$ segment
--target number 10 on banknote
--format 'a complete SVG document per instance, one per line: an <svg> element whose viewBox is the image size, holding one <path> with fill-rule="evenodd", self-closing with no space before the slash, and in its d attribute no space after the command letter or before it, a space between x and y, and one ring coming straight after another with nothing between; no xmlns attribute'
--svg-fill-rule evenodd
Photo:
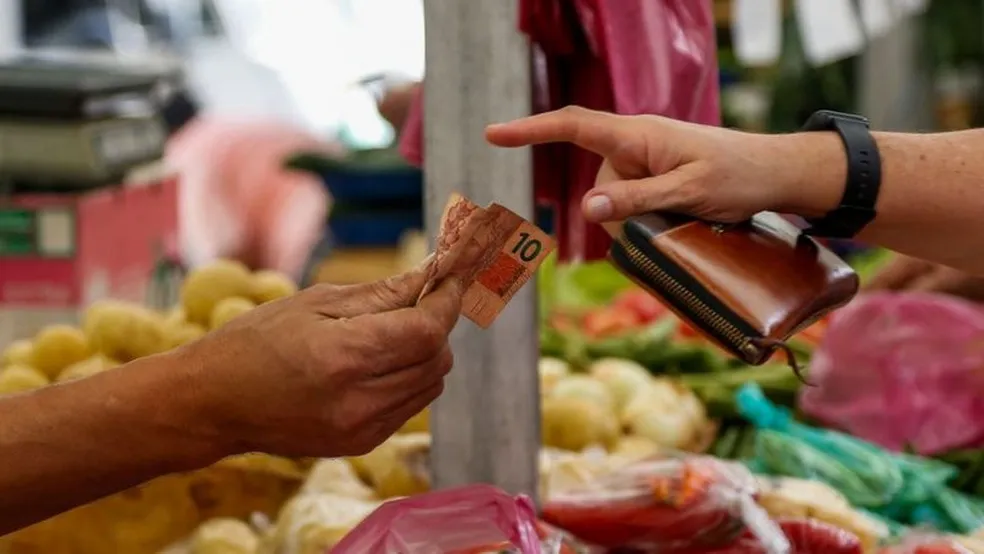
<svg viewBox="0 0 984 554"><path fill-rule="evenodd" d="M464 295L463 304L463 314L481 327L486 328L493 322L520 288L531 278L543 261L556 248L553 239L533 224L500 206L501 209L506 211L515 224L511 233L501 246L494 251L494 257L481 267Z"/></svg>
<svg viewBox="0 0 984 554"><path fill-rule="evenodd" d="M555 248L555 243L551 237L531 223L503 206L495 204L482 208L456 193L449 201L443 215L434 258L431 264L429 284L421 294L425 295L436 282L448 275L457 275L465 279L466 289L463 300L463 314L484 329L490 326L515 294L532 276L543 261Z"/></svg>

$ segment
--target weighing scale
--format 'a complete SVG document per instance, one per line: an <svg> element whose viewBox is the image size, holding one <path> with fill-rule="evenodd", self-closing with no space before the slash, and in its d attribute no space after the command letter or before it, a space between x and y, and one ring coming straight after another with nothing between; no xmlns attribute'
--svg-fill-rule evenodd
<svg viewBox="0 0 984 554"><path fill-rule="evenodd" d="M127 63L103 56L58 56L25 53L0 59L0 179L17 182L18 188L35 188L76 190L117 182L132 168L161 159L168 133L159 113L162 102L174 89L181 74L175 67L149 61Z"/></svg>

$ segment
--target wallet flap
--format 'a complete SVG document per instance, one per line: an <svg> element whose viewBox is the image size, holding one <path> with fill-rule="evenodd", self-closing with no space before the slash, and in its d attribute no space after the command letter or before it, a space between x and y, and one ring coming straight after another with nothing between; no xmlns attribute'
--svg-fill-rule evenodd
<svg viewBox="0 0 984 554"><path fill-rule="evenodd" d="M782 340L810 323L817 317L849 301L858 290L859 281L852 268L829 250L801 232L796 226L774 213L761 213L749 222L730 226L720 226L692 220L688 222L653 214L631 218L626 230L637 237L647 234L650 244L687 273L705 289L763 336Z"/></svg>

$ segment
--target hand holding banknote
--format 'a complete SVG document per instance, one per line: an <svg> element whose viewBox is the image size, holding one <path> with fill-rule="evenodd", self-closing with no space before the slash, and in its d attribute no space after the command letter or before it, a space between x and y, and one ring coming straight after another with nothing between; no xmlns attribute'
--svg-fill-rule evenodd
<svg viewBox="0 0 984 554"><path fill-rule="evenodd" d="M450 276L460 279L466 285L461 311L466 317L483 328L489 327L517 292L530 278L544 260L556 247L553 239L533 224L499 204L493 204L484 209L460 195L452 195L443 214L435 252L428 269L429 277L421 298L434 286Z"/></svg>

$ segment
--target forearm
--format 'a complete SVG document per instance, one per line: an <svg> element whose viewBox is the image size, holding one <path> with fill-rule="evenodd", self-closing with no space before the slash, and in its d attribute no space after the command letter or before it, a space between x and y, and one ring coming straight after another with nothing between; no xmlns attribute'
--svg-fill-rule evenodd
<svg viewBox="0 0 984 554"><path fill-rule="evenodd" d="M959 132L932 134L875 133L882 161L882 178L875 219L858 238L863 241L980 274L984 272L984 129ZM790 210L807 215L817 215L836 206L843 191L846 169L844 150L837 136L832 133L805 133L786 137L784 149L797 169L787 169L787 177L791 184Z"/></svg>
<svg viewBox="0 0 984 554"><path fill-rule="evenodd" d="M203 408L197 400L193 377L197 368L185 367L180 353L145 358L88 379L50 387L28 394L0 399L0 535L167 473L190 470L210 464L222 455L215 431L204 425Z"/></svg>

